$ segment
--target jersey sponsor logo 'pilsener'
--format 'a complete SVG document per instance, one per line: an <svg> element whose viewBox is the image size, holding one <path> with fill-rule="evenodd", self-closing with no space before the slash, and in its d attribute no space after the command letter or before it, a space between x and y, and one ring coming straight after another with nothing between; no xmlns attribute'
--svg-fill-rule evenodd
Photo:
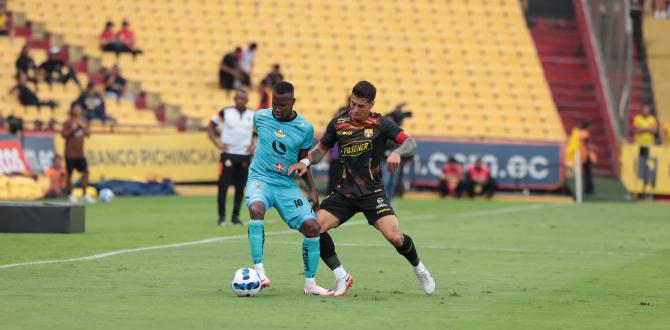
<svg viewBox="0 0 670 330"><path fill-rule="evenodd" d="M357 141L346 144L341 147L341 156L357 156L367 151L372 149L372 140L364 140L362 141Z"/></svg>

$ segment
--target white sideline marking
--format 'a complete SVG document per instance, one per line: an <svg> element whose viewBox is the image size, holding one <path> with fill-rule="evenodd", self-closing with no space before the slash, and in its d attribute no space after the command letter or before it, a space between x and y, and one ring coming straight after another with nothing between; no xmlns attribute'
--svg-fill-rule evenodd
<svg viewBox="0 0 670 330"><path fill-rule="evenodd" d="M0 265L0 269L4 269L27 266L84 261L94 260L123 254L155 250L171 248L175 248L240 239L246 239L247 235L216 237L193 241L160 245L118 250L82 257L63 259L34 261ZM468 218L482 216L506 214L510 213L568 206L574 204L540 204L538 205L533 205L506 207L483 211L479 211L459 213L451 215L433 214L418 215L412 216L403 216L399 217L401 222L405 219L414 221L442 217L447 219ZM284 231L267 232L265 236L281 235L293 233L297 231L289 230L282 230ZM367 224L366 220L353 220L342 225L347 226Z"/></svg>

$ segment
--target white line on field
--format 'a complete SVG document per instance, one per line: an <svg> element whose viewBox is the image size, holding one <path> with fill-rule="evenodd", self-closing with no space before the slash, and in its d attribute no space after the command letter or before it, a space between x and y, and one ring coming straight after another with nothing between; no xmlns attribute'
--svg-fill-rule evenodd
<svg viewBox="0 0 670 330"><path fill-rule="evenodd" d="M576 255L596 255L619 256L630 256L634 257L643 256L662 256L658 254L643 252L631 252L623 251L619 252L615 251L581 251L559 250L541 250L535 249L513 248L476 248L460 247L438 246L433 245L423 246L416 245L419 250L424 249L450 250L457 251L486 252L501 252L520 253L543 254ZM382 248L390 248L390 244L369 244L355 243L337 242L336 247L359 247ZM286 241L272 241L268 244L284 244L288 245L292 244L296 244L296 242Z"/></svg>
<svg viewBox="0 0 670 330"><path fill-rule="evenodd" d="M4 269L27 266L84 261L94 260L124 254L162 249L175 248L240 239L246 239L248 235L239 235L235 236L230 236L216 237L193 241L161 245L143 247L117 250L83 257L64 259L34 261L0 265L0 269ZM414 221L442 217L446 220L484 216L491 216L518 212L529 211L567 206L572 204L540 204L538 205L533 205L506 207L483 211L479 211L459 213L451 215L433 214L406 216L400 216L400 222L404 219ZM281 235L295 233L293 230L285 230L281 231L267 232L265 236ZM343 226L367 224L367 221L361 220L355 220L346 222Z"/></svg>

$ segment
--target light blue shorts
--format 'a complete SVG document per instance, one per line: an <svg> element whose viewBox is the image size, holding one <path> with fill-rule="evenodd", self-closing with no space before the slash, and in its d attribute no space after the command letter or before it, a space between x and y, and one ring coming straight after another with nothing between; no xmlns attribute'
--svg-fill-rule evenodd
<svg viewBox="0 0 670 330"><path fill-rule="evenodd" d="M245 191L247 208L253 203L259 201L264 203L266 212L272 208L276 208L285 223L292 229L298 230L306 220L315 220L316 216L310 203L297 186L288 187L272 186L260 181L251 179L247 182Z"/></svg>

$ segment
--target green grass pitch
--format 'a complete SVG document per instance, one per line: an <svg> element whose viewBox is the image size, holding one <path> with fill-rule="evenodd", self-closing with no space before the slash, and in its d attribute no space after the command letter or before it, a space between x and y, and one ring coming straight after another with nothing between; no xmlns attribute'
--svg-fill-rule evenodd
<svg viewBox="0 0 670 330"><path fill-rule="evenodd" d="M245 226L215 226L215 199L211 197L160 197L152 198L118 198L112 203L86 206L87 229L85 234L0 234L0 329L196 329L200 328L339 329L670 329L670 206L633 203L539 204L486 201L421 201L399 200L393 203L399 215L402 230L413 237L421 257L437 281L437 292L430 297L423 294L407 261L359 216L332 232L341 261L357 281L347 297L304 297L299 233L289 232L274 210L269 214L266 224L265 266L274 285L253 298L238 298L230 291L229 280L236 269L251 265ZM316 279L322 286L333 287L333 275L322 262ZM76 258L70 262L34 264L12 267L6 265ZM198 242L168 247L164 245L186 242ZM132 250L154 245L156 249ZM76 259L89 256L100 258Z"/></svg>

